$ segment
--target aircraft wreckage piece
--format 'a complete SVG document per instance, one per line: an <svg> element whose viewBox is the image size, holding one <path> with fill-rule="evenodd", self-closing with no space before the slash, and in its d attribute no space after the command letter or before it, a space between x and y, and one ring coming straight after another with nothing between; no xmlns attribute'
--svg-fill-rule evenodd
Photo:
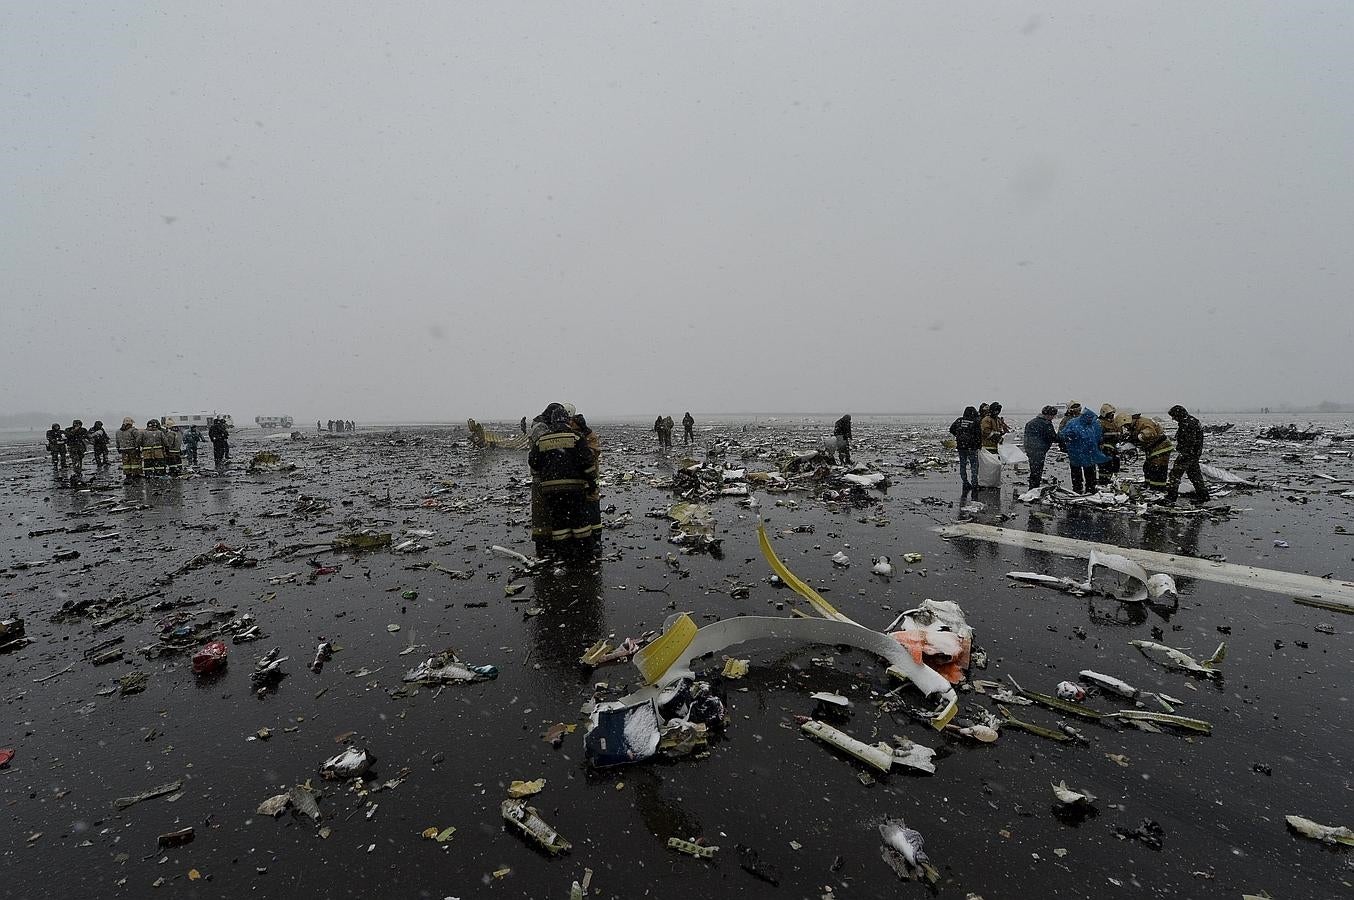
<svg viewBox="0 0 1354 900"><path fill-rule="evenodd" d="M1094 551L1113 550L1148 570L1285 595L1329 609L1354 613L1354 582L1325 579L1319 577L1130 548L1111 547L1093 542L974 523L957 523L935 529L941 536L948 539L963 538L1086 558Z"/></svg>
<svg viewBox="0 0 1354 900"><path fill-rule="evenodd" d="M955 692L947 679L929 667L915 662L907 650L889 635L869 629L851 622L825 619L746 616L733 617L698 628L688 615L681 614L667 621L662 635L636 654L632 661L648 685L606 708L628 707L658 696L665 687L687 677L693 677L692 660L753 640L780 639L809 644L848 645L881 657L907 677L924 695L941 700L930 721L938 731L954 717L957 701Z"/></svg>
<svg viewBox="0 0 1354 900"><path fill-rule="evenodd" d="M1029 583L1044 584L1075 595L1102 594L1124 602L1142 602L1150 598L1155 602L1163 599L1178 600L1178 589L1170 575L1162 573L1150 576L1139 564L1122 555L1093 549L1089 555L1087 579L1083 582L1031 572L1009 572L1006 577Z"/></svg>

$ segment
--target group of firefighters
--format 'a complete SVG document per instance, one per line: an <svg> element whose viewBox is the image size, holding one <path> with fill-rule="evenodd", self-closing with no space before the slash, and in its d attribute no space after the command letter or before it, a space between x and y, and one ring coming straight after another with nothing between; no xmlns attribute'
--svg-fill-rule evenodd
<svg viewBox="0 0 1354 900"><path fill-rule="evenodd" d="M1102 404L1098 414L1076 401L1069 402L1056 429L1052 423L1058 408L1048 405L1025 425L1023 448L1030 461L1029 488L1041 486L1045 457L1053 445L1062 448L1068 455L1073 490L1078 493L1095 493L1098 476L1120 472L1122 451L1128 447L1136 448L1143 455L1143 476L1146 486L1162 493L1161 503L1175 503L1182 479L1188 477L1194 489L1193 501L1200 504L1210 498L1201 467L1204 431L1200 422L1181 405L1173 405L1167 413L1178 425L1173 443L1160 422L1144 414L1122 412L1110 403ZM1010 431L1001 414L1001 403L990 403L975 411L972 406L951 426L960 450L961 478L966 488L977 484L976 448L997 452L1003 436ZM972 485L966 467L970 454L974 458ZM1176 453L1175 466L1170 465L1171 453Z"/></svg>
<svg viewBox="0 0 1354 900"><path fill-rule="evenodd" d="M181 474L184 461L195 466L198 461L198 449L202 436L195 424L184 431L170 418L149 420L143 429L136 428L132 417L125 417L112 439L120 458L124 476L129 479L159 475L176 476ZM87 430L80 419L76 419L65 429L55 422L46 434L47 450L51 456L54 471L70 466L72 482L79 482L83 474L83 462L86 452L92 449L96 469L107 467L110 438L100 420ZM208 436L213 446L215 464L219 467L229 458L229 430L223 419L217 418L209 427Z"/></svg>

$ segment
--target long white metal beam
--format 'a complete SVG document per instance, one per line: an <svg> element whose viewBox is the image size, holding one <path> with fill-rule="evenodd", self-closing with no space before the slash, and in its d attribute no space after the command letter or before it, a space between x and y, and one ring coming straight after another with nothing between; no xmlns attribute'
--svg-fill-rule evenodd
<svg viewBox="0 0 1354 900"><path fill-rule="evenodd" d="M1302 603L1354 614L1354 582L1332 579L1133 548L1116 547L1054 535L1036 533L976 523L956 523L935 529L946 539L967 538L1089 559L1091 550L1111 550L1137 562L1150 572L1161 572L1290 596Z"/></svg>

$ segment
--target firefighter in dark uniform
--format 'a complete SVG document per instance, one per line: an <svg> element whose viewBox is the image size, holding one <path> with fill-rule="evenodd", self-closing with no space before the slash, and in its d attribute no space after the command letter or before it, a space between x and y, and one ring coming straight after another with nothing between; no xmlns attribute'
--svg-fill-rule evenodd
<svg viewBox="0 0 1354 900"><path fill-rule="evenodd" d="M1108 462L1099 465L1098 474L1103 475L1117 474L1121 469L1121 461L1119 453L1119 444L1125 440L1124 429L1129 420L1127 416L1119 412L1112 404L1105 403L1100 406L1098 420L1103 428L1100 449L1108 458Z"/></svg>
<svg viewBox="0 0 1354 900"><path fill-rule="evenodd" d="M65 432L58 423L53 423L46 435L46 448L51 456L53 469L67 467L67 453Z"/></svg>
<svg viewBox="0 0 1354 900"><path fill-rule="evenodd" d="M1175 445L1177 457L1171 471L1163 503L1174 503L1178 498L1178 491L1183 476L1187 475L1196 492L1192 502L1203 503L1209 499L1209 492L1200 467L1204 436L1201 423L1182 406L1177 404L1171 407L1167 414L1178 423Z"/></svg>
<svg viewBox="0 0 1354 900"><path fill-rule="evenodd" d="M75 419L70 427L65 430L66 444L72 467L72 482L78 481L83 473L83 460L88 448L89 433L80 419Z"/></svg>
<svg viewBox="0 0 1354 900"><path fill-rule="evenodd" d="M143 474L147 476L167 474L166 460L167 456L165 435L161 428L159 420L151 418L147 423L145 429L140 432L138 440L141 456Z"/></svg>
<svg viewBox="0 0 1354 900"><path fill-rule="evenodd" d="M551 409L547 424L548 430L534 441L528 460L534 478L538 480L540 495L550 528L547 547L567 556L583 556L595 546L588 496L596 492L597 469L594 454L584 435L571 428L571 417L562 405Z"/></svg>

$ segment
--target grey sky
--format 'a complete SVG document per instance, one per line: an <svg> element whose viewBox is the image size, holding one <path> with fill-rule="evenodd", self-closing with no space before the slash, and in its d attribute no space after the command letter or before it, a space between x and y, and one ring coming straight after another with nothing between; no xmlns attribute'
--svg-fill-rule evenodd
<svg viewBox="0 0 1354 900"><path fill-rule="evenodd" d="M1350 399L1354 125L1354 3L1096 3L66 3L32 0L0 6L0 307L2 411L223 409L237 416L459 419L536 413L549 399L571 400L590 415L771 410L932 411L1000 397L1009 408L1078 399L1152 408Z"/></svg>

